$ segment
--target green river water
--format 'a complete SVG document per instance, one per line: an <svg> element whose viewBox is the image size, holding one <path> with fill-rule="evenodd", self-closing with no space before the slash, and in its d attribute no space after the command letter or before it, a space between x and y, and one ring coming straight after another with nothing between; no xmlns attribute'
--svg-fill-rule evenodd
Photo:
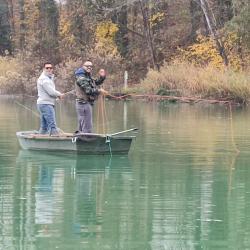
<svg viewBox="0 0 250 250"><path fill-rule="evenodd" d="M234 108L230 111L229 107L201 104L192 105L186 104L163 104L139 101L118 102L106 101L108 132L115 132L135 127L139 129L128 156L79 156L47 152L36 152L21 150L15 135L16 131L38 129L39 118L30 109L36 112L35 100L27 98L23 99L0 97L0 250L50 250L54 249L71 250L137 250L250 249L250 109ZM72 132L76 130L76 117L74 101L65 100L56 105L58 126L65 131ZM94 122L97 128L97 106L96 104ZM237 148L241 153L236 153ZM100 122L98 129L102 127ZM26 109L19 104L25 105Z"/></svg>

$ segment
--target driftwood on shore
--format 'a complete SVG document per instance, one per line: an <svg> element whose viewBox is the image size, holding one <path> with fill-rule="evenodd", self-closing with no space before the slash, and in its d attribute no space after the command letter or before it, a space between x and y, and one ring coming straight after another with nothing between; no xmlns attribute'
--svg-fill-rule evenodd
<svg viewBox="0 0 250 250"><path fill-rule="evenodd" d="M108 95L109 98L119 100L132 98L133 99L144 99L150 101L162 101L166 100L170 102L176 102L176 101L184 103L193 103L204 102L212 104L228 104L234 102L229 100L213 99L207 99L196 97L190 97L174 96L150 95L146 94L142 95L132 94L126 94L124 95Z"/></svg>

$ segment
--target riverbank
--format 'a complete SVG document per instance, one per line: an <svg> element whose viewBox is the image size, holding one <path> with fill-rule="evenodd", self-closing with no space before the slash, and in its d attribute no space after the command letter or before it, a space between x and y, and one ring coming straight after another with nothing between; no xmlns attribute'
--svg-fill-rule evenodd
<svg viewBox="0 0 250 250"><path fill-rule="evenodd" d="M187 63L176 63L172 64L165 64L159 71L155 70L149 70L147 77L138 84L127 89L127 94L133 96L144 97L152 99L187 102L195 102L206 101L212 103L234 103L242 105L248 104L250 100L250 75L249 71L245 71L235 72L229 68L222 70L217 69L213 67L200 67Z"/></svg>
<svg viewBox="0 0 250 250"><path fill-rule="evenodd" d="M159 71L150 69L147 74L145 79L141 80L139 84L129 84L128 88L124 90L122 82L114 79L112 75L108 75L107 83L105 83L105 88L111 93L111 97L118 99L129 98L143 98L149 100L179 102L196 102L205 101L211 103L233 103L241 105L245 105L249 103L250 99L250 71L240 71L236 72L229 68L223 70L212 67L203 67L195 66L189 63L188 62L166 64L161 67ZM2 58L0 61L0 94L24 94L27 96L36 96L36 80L40 72L37 67L33 66L33 71L25 64L21 65L18 58ZM62 68L58 67L55 73L57 77L56 84L61 91L66 92L74 88L74 81L72 73L76 65L72 63L71 67Z"/></svg>

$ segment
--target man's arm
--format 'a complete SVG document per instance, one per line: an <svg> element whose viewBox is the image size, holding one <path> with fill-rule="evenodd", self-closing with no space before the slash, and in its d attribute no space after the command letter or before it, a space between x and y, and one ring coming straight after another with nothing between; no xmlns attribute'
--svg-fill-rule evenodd
<svg viewBox="0 0 250 250"><path fill-rule="evenodd" d="M99 78L95 80L95 84L97 85L101 85L104 81L106 77L106 73L104 69L100 69L99 72Z"/></svg>
<svg viewBox="0 0 250 250"><path fill-rule="evenodd" d="M60 97L62 95L61 92L58 91L51 87L49 82L45 80L45 82L44 80L41 84L45 92L47 92L48 95L52 97Z"/></svg>
<svg viewBox="0 0 250 250"><path fill-rule="evenodd" d="M76 83L79 87L83 89L84 92L88 95L93 95L91 96L98 95L99 93L99 92L98 88L92 86L90 81L92 80L87 78L86 78L82 76L77 78Z"/></svg>
<svg viewBox="0 0 250 250"><path fill-rule="evenodd" d="M104 76L100 76L99 78L95 80L95 84L97 85L101 85L104 81L106 77Z"/></svg>

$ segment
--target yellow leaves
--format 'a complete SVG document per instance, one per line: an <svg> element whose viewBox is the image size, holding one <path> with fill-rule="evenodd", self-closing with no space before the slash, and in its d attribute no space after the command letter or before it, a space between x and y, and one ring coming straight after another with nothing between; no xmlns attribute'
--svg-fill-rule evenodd
<svg viewBox="0 0 250 250"><path fill-rule="evenodd" d="M199 35L196 40L198 42L188 47L184 50L179 50L181 55L179 59L183 60L187 60L198 66L211 66L215 67L219 69L223 69L225 67L222 58L219 53L217 49L214 41L211 37L207 37ZM223 42L224 47L229 60L229 65L235 70L241 69L241 61L236 49L238 43L238 39L237 34L233 33L229 33L224 37Z"/></svg>
<svg viewBox="0 0 250 250"><path fill-rule="evenodd" d="M74 38L71 31L71 23L65 18L66 19L62 19L60 20L59 33L60 37L65 41L67 42L65 43L72 43L74 40Z"/></svg>
<svg viewBox="0 0 250 250"><path fill-rule="evenodd" d="M212 39L208 37L206 37L199 35L197 38L197 43L194 44L190 46L185 50L182 51L182 54L185 60L191 61L194 64L198 66L199 65L212 65L218 68L224 67L223 66L223 62L214 44Z"/></svg>
<svg viewBox="0 0 250 250"><path fill-rule="evenodd" d="M239 50L239 46L241 43L241 39L236 33L232 32L230 33L228 33L225 40L224 39L224 44L225 48L228 53L228 57L230 64L231 67L236 70L241 70L242 66L242 64L240 56L238 52Z"/></svg>
<svg viewBox="0 0 250 250"><path fill-rule="evenodd" d="M100 40L113 39L115 35L118 30L118 26L110 21L106 21L108 22L103 22L97 25L96 32L96 38Z"/></svg>
<svg viewBox="0 0 250 250"><path fill-rule="evenodd" d="M161 12L157 12L156 14L152 15L150 19L149 20L150 26L153 27L162 22L165 18L165 13Z"/></svg>
<svg viewBox="0 0 250 250"><path fill-rule="evenodd" d="M60 27L60 31L59 31L61 36L65 36L69 34L70 32L70 26L71 26L69 22L65 21L64 23L63 21Z"/></svg>
<svg viewBox="0 0 250 250"><path fill-rule="evenodd" d="M34 26L37 22L39 18L39 9L37 5L38 1L37 0L35 1L26 1L24 5L24 11L26 16L26 20L25 23L30 29L34 28Z"/></svg>
<svg viewBox="0 0 250 250"><path fill-rule="evenodd" d="M94 48L102 54L108 54L117 55L118 53L117 47L115 43L115 36L118 30L119 30L116 24L115 24L110 21L105 21L107 22L102 22L97 25L95 33L96 43L96 47Z"/></svg>
<svg viewBox="0 0 250 250"><path fill-rule="evenodd" d="M72 48L76 46L75 36L73 35L72 30L71 24L70 20L67 15L63 16L62 14L59 24L59 34L61 41L61 47L65 49L66 48Z"/></svg>

